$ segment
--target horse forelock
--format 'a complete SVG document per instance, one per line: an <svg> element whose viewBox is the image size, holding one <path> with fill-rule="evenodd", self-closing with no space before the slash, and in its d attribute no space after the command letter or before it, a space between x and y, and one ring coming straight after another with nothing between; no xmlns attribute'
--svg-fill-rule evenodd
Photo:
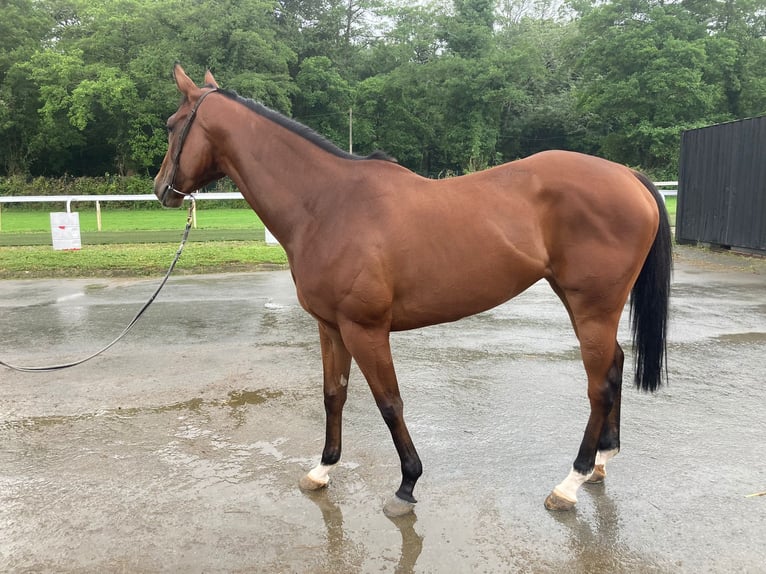
<svg viewBox="0 0 766 574"><path fill-rule="evenodd" d="M396 162L396 159L381 151L376 151L366 156L359 156L345 151L311 128L268 107L254 100L240 96L235 91L218 89L219 93L243 105L255 113L300 136L313 144L334 155L345 159L358 160L372 159Z"/></svg>

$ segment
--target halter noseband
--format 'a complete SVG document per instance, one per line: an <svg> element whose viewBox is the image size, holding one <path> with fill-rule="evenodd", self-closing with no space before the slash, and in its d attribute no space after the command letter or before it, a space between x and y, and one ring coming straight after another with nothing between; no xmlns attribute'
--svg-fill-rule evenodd
<svg viewBox="0 0 766 574"><path fill-rule="evenodd" d="M189 193L181 192L175 188L175 180L180 161L180 156L192 124L198 109L206 97L212 93L219 90L216 88L202 94L197 101L191 111L182 129L178 143L177 149L174 155L170 181L163 190L161 198L163 201L168 191L184 196L192 195Z"/></svg>

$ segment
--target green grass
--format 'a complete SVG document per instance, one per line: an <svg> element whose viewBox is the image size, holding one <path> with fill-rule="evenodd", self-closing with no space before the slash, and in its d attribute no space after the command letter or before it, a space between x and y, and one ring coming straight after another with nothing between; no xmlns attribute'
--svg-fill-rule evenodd
<svg viewBox="0 0 766 574"><path fill-rule="evenodd" d="M676 221L677 201L677 197L667 197L665 202L666 208L668 212L671 226L675 226Z"/></svg>
<svg viewBox="0 0 766 574"><path fill-rule="evenodd" d="M104 206L101 211L102 231L171 230L184 228L188 211L184 209L172 210L159 209L151 210L110 209ZM197 229L248 229L263 230L263 225L255 213L249 209L204 209L204 202L198 202L196 213ZM48 211L26 211L4 208L0 217L0 235L7 233L21 233L50 232L50 217ZM78 211L81 232L98 232L96 211L92 210Z"/></svg>
<svg viewBox="0 0 766 574"><path fill-rule="evenodd" d="M79 211L82 246L88 245L179 242L189 212L185 209L173 210L110 210L102 209L102 230L98 231L95 211ZM251 209L201 209L198 202L196 225L191 234L190 241L264 240L264 225ZM51 245L50 217L48 212L11 210L4 210L0 222L0 246Z"/></svg>
<svg viewBox="0 0 766 574"><path fill-rule="evenodd" d="M48 212L13 210L3 210L0 242L0 279L19 278L158 275L166 271L180 242L186 222L187 210L102 210L102 231L97 231L95 211L80 211L82 249L77 251L53 251L51 244L50 219ZM264 226L251 209L203 209L197 203L197 227L191 230L188 243L176 269L176 273L200 273L258 269L264 266L285 266L287 261L284 249L264 244Z"/></svg>
<svg viewBox="0 0 766 574"><path fill-rule="evenodd" d="M152 230L81 232L81 242L83 246L115 244L155 243L176 243L180 241L182 234L182 228L173 230ZM212 241L253 240L264 241L264 229L260 229L193 229L189 238L189 242ZM4 232L0 233L0 246L21 246L44 245L51 246L52 242L50 230L43 232L9 233Z"/></svg>
<svg viewBox="0 0 766 574"><path fill-rule="evenodd" d="M165 272L170 264L178 247L177 241L175 244L127 244L90 246L76 251L55 251L49 246L29 246L3 247L0 251L0 279L22 278L114 276L136 276L159 275ZM188 243L176 267L176 273L203 273L233 271L247 271L276 266L283 267L288 263L282 247L269 245L256 241L227 241Z"/></svg>

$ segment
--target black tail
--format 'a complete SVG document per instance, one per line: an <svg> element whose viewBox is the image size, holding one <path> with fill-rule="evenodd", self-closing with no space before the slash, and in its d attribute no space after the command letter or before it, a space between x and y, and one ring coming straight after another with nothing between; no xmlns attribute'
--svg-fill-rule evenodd
<svg viewBox="0 0 766 574"><path fill-rule="evenodd" d="M662 196L652 182L643 174L634 171L636 176L653 195L658 206L660 218L657 234L641 271L631 293L630 304L630 313L635 355L635 384L638 389L653 392L662 385L663 375L667 378L666 343L669 298L672 268L672 240L668 216Z"/></svg>

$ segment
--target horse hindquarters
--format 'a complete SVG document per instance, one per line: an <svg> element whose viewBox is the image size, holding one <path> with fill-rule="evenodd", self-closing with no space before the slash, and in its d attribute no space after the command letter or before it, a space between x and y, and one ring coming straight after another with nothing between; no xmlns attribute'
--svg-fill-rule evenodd
<svg viewBox="0 0 766 574"><path fill-rule="evenodd" d="M596 483L604 479L606 462L619 451L619 423L624 355L616 339L618 323L630 288L633 337L636 352L635 381L638 388L648 391L655 391L661 384L665 350L672 256L671 234L666 210L660 194L646 176L636 173L636 177L651 192L659 211L659 225L651 245L633 284L620 289L618 282L602 281L598 284L591 281L581 281L577 288L563 289L550 279L551 284L566 306L580 343L583 362L588 378L588 395L591 405L591 412L577 457L567 478L555 488L545 503L547 508L558 510L571 509L576 502L576 492L580 485L589 480Z"/></svg>

